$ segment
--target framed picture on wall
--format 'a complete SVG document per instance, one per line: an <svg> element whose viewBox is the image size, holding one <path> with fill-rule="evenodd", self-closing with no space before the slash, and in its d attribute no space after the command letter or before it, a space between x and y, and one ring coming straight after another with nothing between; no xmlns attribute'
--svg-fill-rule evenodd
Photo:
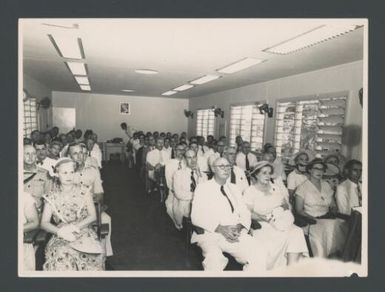
<svg viewBox="0 0 385 292"><path fill-rule="evenodd" d="M125 114L130 115L130 104L125 102L121 102L120 105L120 114Z"/></svg>

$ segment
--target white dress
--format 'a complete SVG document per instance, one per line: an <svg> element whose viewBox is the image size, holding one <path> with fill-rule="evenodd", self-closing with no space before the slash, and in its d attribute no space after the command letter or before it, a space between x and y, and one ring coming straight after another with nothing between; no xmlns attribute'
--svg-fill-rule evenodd
<svg viewBox="0 0 385 292"><path fill-rule="evenodd" d="M34 271L35 269L35 250L32 243L24 243L23 246L24 269L24 271ZM35 200L33 198L30 194L25 192L24 194L23 201L24 209L30 206L35 204ZM25 211L24 210L23 219L23 224L27 223L27 219L25 215Z"/></svg>
<svg viewBox="0 0 385 292"><path fill-rule="evenodd" d="M316 219L318 223L304 227L304 232L308 234L311 247L314 257L327 257L341 251L345 242L346 232L346 225L344 221L340 219ZM304 211L308 214L314 217L318 217L327 214L329 210L329 208L333 201L333 191L330 186L326 181L321 181L321 192L310 181L306 181L296 189L296 194L304 200Z"/></svg>
<svg viewBox="0 0 385 292"><path fill-rule="evenodd" d="M285 266L287 263L287 253L298 253L308 257L308 251L304 235L302 229L292 224L285 230L279 230L271 224L269 222L261 221L261 229L252 230L253 237L259 242L263 243L268 252L267 257L267 269L270 270L279 267ZM258 189L253 185L246 189L243 197L250 211L255 214L260 215L268 215L275 209L280 207L285 200L287 202L286 193L282 192L279 186L271 184L271 190L268 195Z"/></svg>

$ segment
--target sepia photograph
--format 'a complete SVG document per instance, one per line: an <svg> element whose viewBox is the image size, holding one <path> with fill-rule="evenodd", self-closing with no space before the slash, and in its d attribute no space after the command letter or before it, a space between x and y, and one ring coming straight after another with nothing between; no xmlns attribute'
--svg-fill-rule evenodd
<svg viewBox="0 0 385 292"><path fill-rule="evenodd" d="M19 166L18 179L18 277L334 277L368 277L368 20L361 18L304 18L298 19L260 18L20 18L18 22L18 120Z"/></svg>

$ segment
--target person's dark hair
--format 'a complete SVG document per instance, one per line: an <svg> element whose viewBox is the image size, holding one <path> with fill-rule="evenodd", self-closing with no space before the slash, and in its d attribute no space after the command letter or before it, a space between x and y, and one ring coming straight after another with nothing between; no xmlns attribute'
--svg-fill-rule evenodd
<svg viewBox="0 0 385 292"><path fill-rule="evenodd" d="M93 131L91 129L87 129L84 133L83 137L85 138L83 139L86 139L93 134Z"/></svg>
<svg viewBox="0 0 385 292"><path fill-rule="evenodd" d="M43 139L39 139L39 140L33 142L33 146L36 147L36 145L42 145L46 146L45 141Z"/></svg>
<svg viewBox="0 0 385 292"><path fill-rule="evenodd" d="M60 147L61 149L63 145L60 141L56 140L52 140L50 144L51 149L52 147L52 146L56 145Z"/></svg>
<svg viewBox="0 0 385 292"><path fill-rule="evenodd" d="M354 159L350 159L352 160L347 161L345 165L344 166L344 172L348 171L348 170L352 169L353 166L357 164L362 166L362 162L358 160Z"/></svg>
<svg viewBox="0 0 385 292"><path fill-rule="evenodd" d="M327 168L327 166L323 161L323 160L319 158L316 158L314 159L307 164L306 168L306 172L308 172L312 169L314 165L319 164L323 166L324 172Z"/></svg>
<svg viewBox="0 0 385 292"><path fill-rule="evenodd" d="M296 165L298 161L298 160L301 155L305 155L309 158L308 159L310 158L308 153L304 152L301 152L297 154L294 158L294 161Z"/></svg>
<svg viewBox="0 0 385 292"><path fill-rule="evenodd" d="M81 129L77 129L75 132L75 137L76 139L80 139L82 136L82 130Z"/></svg>

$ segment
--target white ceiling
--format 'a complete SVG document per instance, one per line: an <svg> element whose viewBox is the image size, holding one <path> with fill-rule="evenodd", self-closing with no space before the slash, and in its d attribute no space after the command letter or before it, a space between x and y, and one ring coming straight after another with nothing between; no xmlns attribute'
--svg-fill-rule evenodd
<svg viewBox="0 0 385 292"><path fill-rule="evenodd" d="M98 93L143 96L158 96L167 91L207 74L215 74L216 70L246 57L263 58L266 62L237 73L226 75L219 79L177 94L170 97L181 98L199 96L238 87L355 61L363 58L363 27L357 30L290 55L280 56L261 51L323 24L346 22L361 25L361 20L330 20L320 19L316 20L234 19L64 19L30 19L21 21L21 31L23 46L23 60L24 72L55 91L81 91L70 72L64 64L64 59L58 55L47 35L70 35L82 39L92 92ZM144 68L160 71L158 75L142 75L133 71ZM68 29L60 27L43 25L43 23L68 26L78 24L79 29ZM121 89L134 89L134 93L122 93Z"/></svg>

